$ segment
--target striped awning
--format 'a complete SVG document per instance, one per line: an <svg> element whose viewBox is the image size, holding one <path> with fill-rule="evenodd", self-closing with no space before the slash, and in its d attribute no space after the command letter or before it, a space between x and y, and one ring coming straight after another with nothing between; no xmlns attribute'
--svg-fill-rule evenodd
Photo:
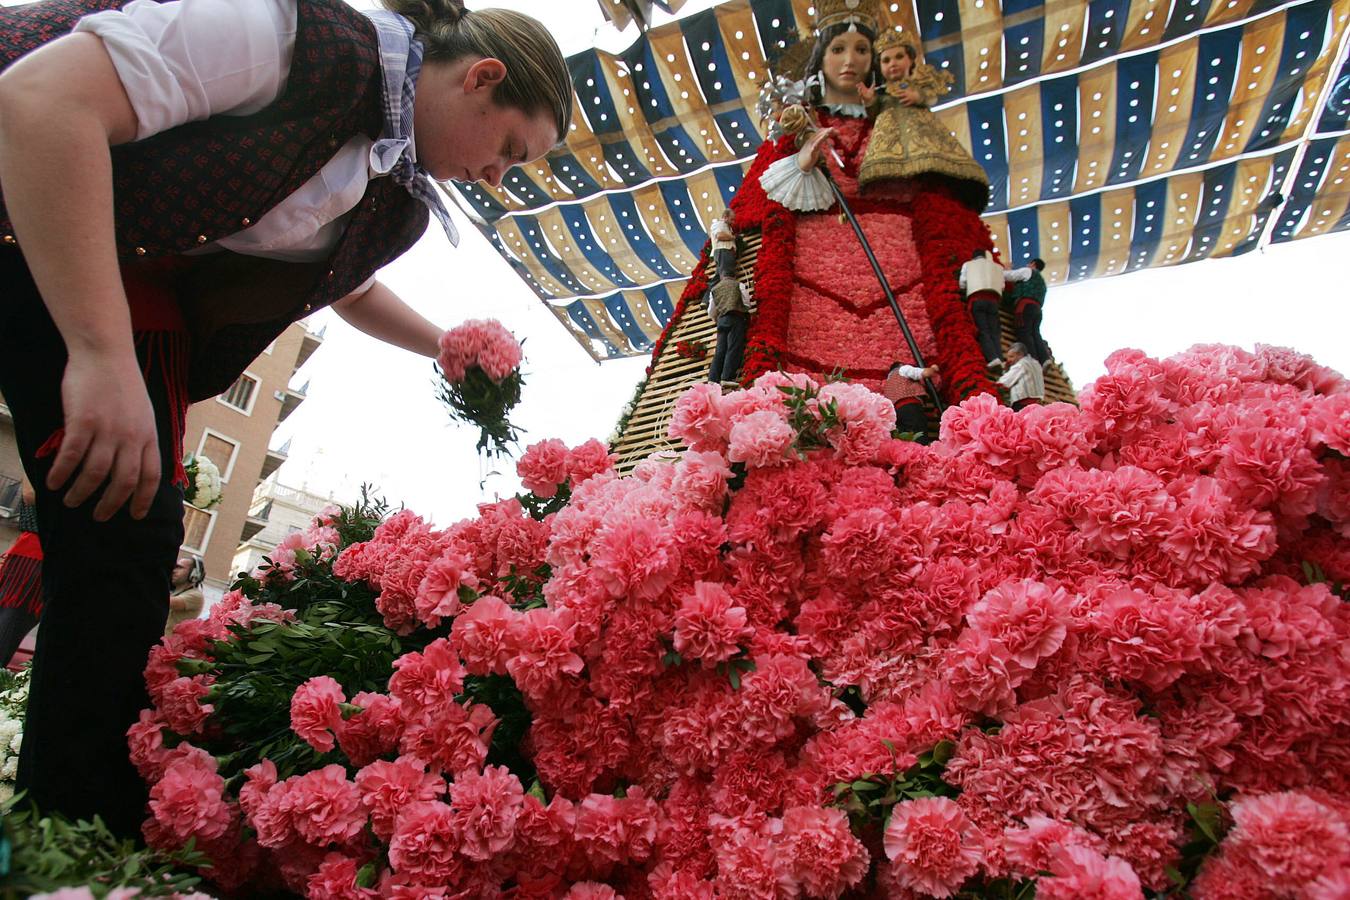
<svg viewBox="0 0 1350 900"><path fill-rule="evenodd" d="M1064 282L1244 253L1264 244L1350 229L1350 115L1349 0L1003 0L907 0L883 3L892 25L921 36L928 62L952 72L956 87L935 111L991 176L992 198L985 216L1005 259L1019 263L1032 255L1046 259L1048 281ZM463 206L510 264L596 360L646 353L663 328L707 238L706 225L730 200L762 139L754 108L770 51L809 31L809 0L732 0L649 32L621 54L586 51L569 59L576 91L574 125L565 145L537 163L513 170L500 190L477 185L457 189Z"/></svg>

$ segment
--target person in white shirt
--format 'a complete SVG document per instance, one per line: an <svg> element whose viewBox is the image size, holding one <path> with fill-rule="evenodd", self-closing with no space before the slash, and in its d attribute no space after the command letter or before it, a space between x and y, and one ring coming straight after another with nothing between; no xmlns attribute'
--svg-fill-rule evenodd
<svg viewBox="0 0 1350 900"><path fill-rule="evenodd" d="M24 466L37 491L47 593L19 766L18 785L41 810L85 819L98 814L117 834L139 835L147 790L129 761L125 733L147 701L143 673L148 650L164 634L171 571L182 539L181 446L186 404L221 391L284 329L316 308L332 305L349 323L381 340L434 359L441 331L374 278L377 270L413 245L434 215L454 243L456 232L431 180L485 181L495 187L513 165L540 157L567 135L573 95L568 65L546 27L528 16L505 10L465 10L459 0L383 0L386 9L362 12L342 0L141 0L86 16L107 3L48 0L5 9L0 37L0 388L12 410Z"/></svg>
<svg viewBox="0 0 1350 900"><path fill-rule="evenodd" d="M1020 343L1013 343L1007 352L1008 368L998 380L1000 385L1008 389L1010 404L1014 410L1020 410L1028 406L1042 404L1044 400L1044 381L1042 365L1034 358L1030 356L1026 347Z"/></svg>
<svg viewBox="0 0 1350 900"><path fill-rule="evenodd" d="M709 231L717 278L735 278L737 257L736 250L736 237L734 229L734 212L727 207L720 216L712 221Z"/></svg>
<svg viewBox="0 0 1350 900"><path fill-rule="evenodd" d="M1005 283L1024 280L1031 274L1029 270L1007 271L982 249L976 249L971 259L962 265L958 278L960 287L966 296L967 307L977 328L977 338L988 368L994 371L1002 370L1004 364L1001 352L1001 325L998 312Z"/></svg>

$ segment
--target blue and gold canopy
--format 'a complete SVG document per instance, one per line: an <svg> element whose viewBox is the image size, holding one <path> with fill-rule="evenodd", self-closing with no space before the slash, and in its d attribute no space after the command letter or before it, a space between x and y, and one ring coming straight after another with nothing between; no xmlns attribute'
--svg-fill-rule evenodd
<svg viewBox="0 0 1350 900"><path fill-rule="evenodd" d="M881 2L890 25L921 37L928 62L952 72L956 87L934 111L988 171L993 193L985 218L1006 261L1043 257L1051 282L1073 281L1248 252L1259 246L1350 228L1350 0L904 0ZM667 321L705 243L707 222L732 198L762 138L753 107L767 72L766 55L810 30L811 10L808 0L731 0L647 33L622 54L586 51L569 59L576 92L574 124L566 144L534 164L513 170L500 190L478 185L458 189L462 204L500 252L596 360L647 353Z"/></svg>

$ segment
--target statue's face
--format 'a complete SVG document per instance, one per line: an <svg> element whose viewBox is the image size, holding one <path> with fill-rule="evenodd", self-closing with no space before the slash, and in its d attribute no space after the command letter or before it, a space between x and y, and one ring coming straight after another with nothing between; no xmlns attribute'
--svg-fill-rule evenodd
<svg viewBox="0 0 1350 900"><path fill-rule="evenodd" d="M846 94L856 94L858 87L864 84L872 64L872 49L870 39L863 33L846 31L836 36L826 47L822 61L822 71L827 87L834 91Z"/></svg>
<svg viewBox="0 0 1350 900"><path fill-rule="evenodd" d="M892 47L887 49L881 54L879 66L883 79L889 82L902 80L909 76L912 68L912 61L903 47Z"/></svg>

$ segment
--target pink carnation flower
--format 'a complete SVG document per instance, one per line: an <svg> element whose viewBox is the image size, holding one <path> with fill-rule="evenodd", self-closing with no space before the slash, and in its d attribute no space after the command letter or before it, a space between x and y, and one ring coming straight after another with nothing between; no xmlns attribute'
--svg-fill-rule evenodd
<svg viewBox="0 0 1350 900"><path fill-rule="evenodd" d="M720 386L701 381L683 393L676 401L668 430L670 438L686 443L691 449L719 451L726 447L730 427L722 407L722 392Z"/></svg>
<svg viewBox="0 0 1350 900"><path fill-rule="evenodd" d="M457 548L452 546L426 568L414 598L414 604L419 619L430 628L438 628L444 618L452 618L459 613L461 606L461 587L471 591L479 586L478 578L472 567L474 562Z"/></svg>
<svg viewBox="0 0 1350 900"><path fill-rule="evenodd" d="M594 476L612 471L614 466L614 461L606 445L597 439L592 438L569 451L567 463L568 476L574 489L581 484Z"/></svg>
<svg viewBox="0 0 1350 900"><path fill-rule="evenodd" d="M335 764L288 779L272 791L284 789L283 805L296 834L315 847L346 843L355 837L365 825L366 817L357 785L347 779L344 767Z"/></svg>
<svg viewBox="0 0 1350 900"><path fill-rule="evenodd" d="M393 662L395 671L389 681L389 694L400 701L400 707L405 720L410 720L426 709L435 709L454 704L455 697L463 688L463 681L466 671L446 638L441 638L427 645L422 652L409 652Z"/></svg>
<svg viewBox="0 0 1350 900"><path fill-rule="evenodd" d="M357 887L360 864L358 860L341 853L329 853L324 858L317 871L307 879L307 896L327 900L373 900L380 895L374 889Z"/></svg>
<svg viewBox="0 0 1350 900"><path fill-rule="evenodd" d="M894 807L884 835L885 852L891 863L892 874L902 886L939 898L952 896L979 868L982 858L982 839L979 831L955 802L942 796L901 802Z"/></svg>
<svg viewBox="0 0 1350 900"><path fill-rule="evenodd" d="M745 609L738 605L723 585L701 581L694 584L692 592L685 595L675 616L674 647L682 656L699 660L704 668L711 668L738 653L751 634Z"/></svg>
<svg viewBox="0 0 1350 900"><path fill-rule="evenodd" d="M742 462L751 468L757 468L781 465L787 462L792 445L796 438L796 433L780 413L764 410L751 413L738 421L731 427L728 457L732 462Z"/></svg>
<svg viewBox="0 0 1350 900"><path fill-rule="evenodd" d="M163 777L151 787L149 805L154 821L177 841L175 849L194 837L199 843L221 837L234 822L234 814L226 803L224 779L217 773L215 759L203 750L182 744L167 765Z"/></svg>
<svg viewBox="0 0 1350 900"><path fill-rule="evenodd" d="M505 674L507 661L512 653L512 636L521 619L521 615L496 596L484 595L475 600L468 610L457 617L452 627L450 643L463 662L467 671L477 675L485 675L490 673Z"/></svg>
<svg viewBox="0 0 1350 900"><path fill-rule="evenodd" d="M546 439L529 446L516 464L517 473L525 489L542 498L553 498L557 493L558 487L567 482L569 475L568 469L571 456L565 444L558 439Z"/></svg>
<svg viewBox="0 0 1350 900"><path fill-rule="evenodd" d="M450 787L450 804L453 810L454 821L461 839L460 852L470 859L486 862L507 851L514 844L516 823L523 806L524 794L520 781L503 766L487 766L481 774L470 772L460 775Z"/></svg>
<svg viewBox="0 0 1350 900"><path fill-rule="evenodd" d="M852 833L846 813L841 809L801 806L793 806L784 812L779 848L780 859L807 897L838 898L848 889L857 885L864 879L868 871L870 859L867 849Z"/></svg>
<svg viewBox="0 0 1350 900"><path fill-rule="evenodd" d="M446 804L434 801L424 801L408 804L398 813L395 830L389 842L388 858L396 874L429 884L454 884L461 875L463 864L457 853L460 845L460 834L452 808Z"/></svg>
<svg viewBox="0 0 1350 900"><path fill-rule="evenodd" d="M329 676L316 676L301 684L292 696L290 711L291 727L295 734L319 752L324 753L332 750L335 746L334 733L343 724L340 706L346 699L341 686Z"/></svg>
<svg viewBox="0 0 1350 900"><path fill-rule="evenodd" d="M506 668L518 687L528 696L534 698L548 698L566 677L580 674L585 663L576 652L574 617L569 610L556 611L541 607L524 613L514 635L514 653L506 660Z"/></svg>
<svg viewBox="0 0 1350 900"><path fill-rule="evenodd" d="M446 783L440 775L426 772L426 765L415 758L403 756L394 761L376 760L357 772L355 780L364 807L369 814L372 831L381 840L388 841L394 833L396 820L400 812L411 804L439 799L446 791Z"/></svg>
<svg viewBox="0 0 1350 900"><path fill-rule="evenodd" d="M1042 877L1037 883L1036 896L1045 900L1143 900L1143 891L1139 878L1127 863L1116 857L1106 857L1087 847L1071 844L1058 853L1051 864L1050 877Z"/></svg>
<svg viewBox="0 0 1350 900"><path fill-rule="evenodd" d="M391 752L397 747L403 728L400 704L398 700L383 694L363 692L352 697L351 703L361 708L359 712L339 724L336 734L338 746L354 766L363 766Z"/></svg>

